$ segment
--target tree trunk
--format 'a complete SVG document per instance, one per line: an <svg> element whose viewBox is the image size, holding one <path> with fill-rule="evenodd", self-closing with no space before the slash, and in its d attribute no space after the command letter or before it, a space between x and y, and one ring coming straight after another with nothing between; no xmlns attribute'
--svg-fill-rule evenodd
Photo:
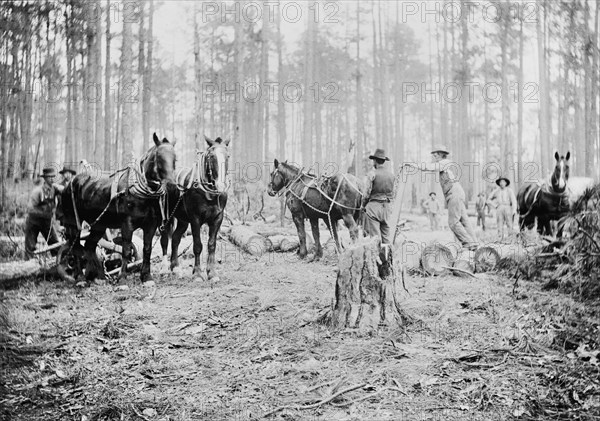
<svg viewBox="0 0 600 421"><path fill-rule="evenodd" d="M384 250L380 246L380 240L376 238L369 238L360 241L348 247L339 257L339 271L336 283L334 308L327 318L328 324L335 329L353 328L365 332L375 331L384 326L391 329L403 326L409 322L409 318L399 306L396 296L396 287L395 276L389 272L392 265L391 254L386 258ZM378 258L382 263L378 264Z"/></svg>
<svg viewBox="0 0 600 421"><path fill-rule="evenodd" d="M272 249L272 244L268 239L256 233L246 226L238 225L232 227L229 237L233 244L241 248L248 253L259 256L262 255Z"/></svg>
<svg viewBox="0 0 600 421"><path fill-rule="evenodd" d="M523 83L524 77L524 51L523 53L524 45L523 20L520 20L519 41L519 64L517 88L518 92L518 117L517 160L516 177L517 191L522 183L522 172L523 136L523 99L522 95L524 82Z"/></svg>
<svg viewBox="0 0 600 421"><path fill-rule="evenodd" d="M548 108L550 101L550 97L548 89L548 84L546 76L546 58L544 38L544 33L541 24L542 15L538 13L536 21L537 40L538 52L538 63L540 87L540 100L539 119L541 154L541 177L545 178L546 170L550 164L549 137L549 129L547 116L548 114ZM546 8L547 4L540 4L540 8Z"/></svg>
<svg viewBox="0 0 600 421"><path fill-rule="evenodd" d="M104 90L104 149L103 151L104 169L107 170L111 169L111 165L113 146L113 140L111 134L111 128L113 123L111 113L111 105L112 101L110 81L111 77L111 38L110 27L111 19L110 0L106 0L106 42L105 67ZM102 155L98 155L98 159L102 159Z"/></svg>
<svg viewBox="0 0 600 421"><path fill-rule="evenodd" d="M364 150L365 146L364 141L364 127L362 101L363 101L362 94L361 77L362 79L360 61L360 3L356 3L357 34L356 73L356 115L357 119L356 142L356 176L362 178L364 171L363 172Z"/></svg>
<svg viewBox="0 0 600 421"><path fill-rule="evenodd" d="M133 77L132 37L132 24L131 19L123 19L123 38L121 55L120 82L119 86L120 92L119 101L122 105L121 120L120 137L123 147L121 156L124 160L123 164L127 164L134 161L134 155L131 123L133 118L132 111L132 102L135 98L136 92ZM126 6L132 4L126 2Z"/></svg>
<svg viewBox="0 0 600 421"><path fill-rule="evenodd" d="M282 95L277 95L277 118L278 140L278 157L283 160L287 159L286 142L286 117L285 102ZM284 72L283 59L283 43L281 31L281 18L280 14L276 14L277 24L277 44L278 66L278 79L281 84L285 83L286 79Z"/></svg>
<svg viewBox="0 0 600 421"><path fill-rule="evenodd" d="M194 137L196 145L197 145L202 141L203 137L201 133L202 130L201 125L203 120L201 91L202 81L201 67L200 50L200 30L198 22L199 16L198 3L195 1L193 9L193 16L194 24L193 28L194 32L194 91L194 107L195 111L194 124Z"/></svg>
<svg viewBox="0 0 600 421"><path fill-rule="evenodd" d="M93 58L94 80L94 90L93 94L95 98L94 106L95 122L95 139L93 155L97 161L98 166L103 164L105 140L104 138L102 106L102 65L101 61L102 49L101 36L102 32L101 5L101 0L96 0L95 5L97 13L95 16L95 40ZM109 98L104 98L104 102L109 102Z"/></svg>
<svg viewBox="0 0 600 421"><path fill-rule="evenodd" d="M144 142L148 142L150 138L149 131L150 133L151 105L152 85L153 63L153 24L154 4L154 0L149 0L148 23L148 29L146 41L147 45L147 53L145 66L143 76L142 110L142 118L143 140Z"/></svg>

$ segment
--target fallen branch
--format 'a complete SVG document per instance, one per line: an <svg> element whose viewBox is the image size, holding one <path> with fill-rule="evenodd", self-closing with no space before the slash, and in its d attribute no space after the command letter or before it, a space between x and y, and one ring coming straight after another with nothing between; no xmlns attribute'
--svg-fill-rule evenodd
<svg viewBox="0 0 600 421"><path fill-rule="evenodd" d="M304 410L313 409L325 404L344 394L349 392L363 387L367 385L367 383L363 383L358 385L352 386L336 393L327 398L320 401L314 404L302 406L281 406L273 410L268 412L261 416L261 418L265 418L276 413L286 409L291 409Z"/></svg>

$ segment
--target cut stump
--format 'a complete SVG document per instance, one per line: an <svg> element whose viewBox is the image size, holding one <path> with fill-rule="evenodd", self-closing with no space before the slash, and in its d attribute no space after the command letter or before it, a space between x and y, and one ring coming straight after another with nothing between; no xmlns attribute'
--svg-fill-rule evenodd
<svg viewBox="0 0 600 421"><path fill-rule="evenodd" d="M375 238L360 239L357 243L348 246L339 258L339 272L337 277L335 295L335 306L326 319L330 326L336 329L352 328L362 331L372 331L384 327L395 328L405 325L409 319L402 310L397 302L395 277L393 266L391 248L387 247L381 247L379 239Z"/></svg>

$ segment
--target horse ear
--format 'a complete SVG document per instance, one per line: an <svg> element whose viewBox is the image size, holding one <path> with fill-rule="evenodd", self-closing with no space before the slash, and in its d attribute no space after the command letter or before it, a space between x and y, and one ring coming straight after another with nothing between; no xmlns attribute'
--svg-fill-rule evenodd
<svg viewBox="0 0 600 421"><path fill-rule="evenodd" d="M173 141L171 144L174 148L175 144L176 146L177 140Z"/></svg>
<svg viewBox="0 0 600 421"><path fill-rule="evenodd" d="M570 158L570 151L568 151L565 157L565 159L567 162Z"/></svg>
<svg viewBox="0 0 600 421"><path fill-rule="evenodd" d="M274 159L274 167L277 168L278 168L279 164L279 161L276 159Z"/></svg>
<svg viewBox="0 0 600 421"><path fill-rule="evenodd" d="M160 145L160 141L155 132L153 135L153 140L156 146L159 146Z"/></svg>
<svg viewBox="0 0 600 421"><path fill-rule="evenodd" d="M205 135L204 136L206 142L209 146L213 146L214 142L214 141L209 138Z"/></svg>
<svg viewBox="0 0 600 421"><path fill-rule="evenodd" d="M162 139L162 143L169 143L168 139L165 137Z"/></svg>
<svg viewBox="0 0 600 421"><path fill-rule="evenodd" d="M228 139L223 142L225 145L225 146L229 146L230 140L231 139Z"/></svg>
<svg viewBox="0 0 600 421"><path fill-rule="evenodd" d="M559 157L560 159L558 152L556 151L554 156L556 161L559 161Z"/></svg>

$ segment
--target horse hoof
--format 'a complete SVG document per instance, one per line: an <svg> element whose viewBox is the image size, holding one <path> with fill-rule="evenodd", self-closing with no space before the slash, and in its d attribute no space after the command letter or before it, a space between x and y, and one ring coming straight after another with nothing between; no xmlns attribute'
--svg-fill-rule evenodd
<svg viewBox="0 0 600 421"><path fill-rule="evenodd" d="M200 272L194 275L193 276L193 281L196 282L201 282L203 283L207 281L207 278L205 274Z"/></svg>
<svg viewBox="0 0 600 421"><path fill-rule="evenodd" d="M149 274L142 274L140 277L140 279L141 283L150 282L148 281L153 281L152 276L152 275L148 273Z"/></svg>
<svg viewBox="0 0 600 421"><path fill-rule="evenodd" d="M176 266L170 269L175 276L180 277L181 277L183 273L181 268L180 266Z"/></svg>

